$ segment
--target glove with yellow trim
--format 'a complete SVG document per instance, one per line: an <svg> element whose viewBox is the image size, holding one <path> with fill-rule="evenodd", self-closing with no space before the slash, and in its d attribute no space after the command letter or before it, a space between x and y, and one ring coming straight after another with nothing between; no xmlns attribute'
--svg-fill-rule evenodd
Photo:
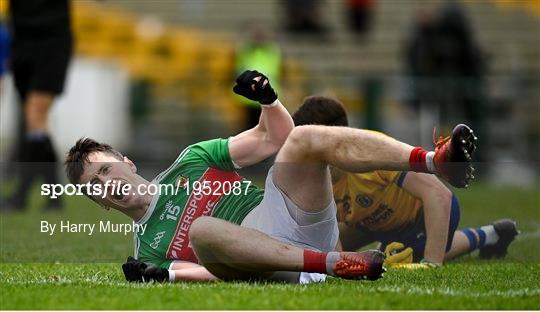
<svg viewBox="0 0 540 312"><path fill-rule="evenodd" d="M391 266L394 269L405 269L409 270L424 269L432 268L432 266L428 264L422 263L398 263Z"/></svg>
<svg viewBox="0 0 540 312"><path fill-rule="evenodd" d="M386 246L385 250L386 260L384 261L384 265L390 267L394 267L398 265L407 264L411 264L413 260L413 249L410 247L405 248L404 244L397 242L393 242Z"/></svg>
<svg viewBox="0 0 540 312"><path fill-rule="evenodd" d="M436 268L440 266L440 264L434 263L428 260L424 259L419 263L399 263L392 266L392 268L401 269L413 270L420 269L425 269Z"/></svg>

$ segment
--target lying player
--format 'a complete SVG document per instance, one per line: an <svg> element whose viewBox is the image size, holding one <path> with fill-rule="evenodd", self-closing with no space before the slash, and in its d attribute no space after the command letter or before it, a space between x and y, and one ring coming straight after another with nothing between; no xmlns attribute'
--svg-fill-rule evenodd
<svg viewBox="0 0 540 312"><path fill-rule="evenodd" d="M470 182L470 166L465 146L472 146L472 133L466 126L461 127L458 134L436 153L413 147L390 138L359 129L315 126L294 127L291 116L280 102L266 77L255 71L246 71L237 78L234 92L261 103L263 109L258 126L228 139L215 139L188 146L170 167L150 182L136 174L135 164L107 145L88 139L80 139L69 151L66 161L66 171L71 183L104 184L110 180L135 189L152 184L180 186L185 192L153 196L137 193L124 195L119 192L106 194L105 198L91 197L100 205L113 208L127 215L140 224L147 224L144 234L137 233L135 237L135 258L123 265L127 280L211 281L218 278L226 280L237 279L243 280L263 278L307 282L324 279L325 275L293 272L321 273L351 279L365 278L376 279L382 275L384 255L380 251L354 252L334 252L339 236L329 169L329 165L353 172L366 172L378 169L397 170L413 170L440 174L455 186L464 187ZM276 162L268 174L264 191L249 183L235 172L235 168L252 165L278 152ZM204 194L193 192L195 182L206 187ZM449 170L447 163L459 162L460 166ZM230 192L232 185L236 185L241 192Z"/></svg>
<svg viewBox="0 0 540 312"><path fill-rule="evenodd" d="M337 206L341 241L344 250L356 250L375 241L379 241L387 257L386 263L396 263L423 262L427 267L431 264L441 264L445 260L480 249L480 258L505 257L508 246L518 233L514 221L507 219L497 221L492 224L475 229L467 229L456 231L459 222L460 214L458 201L451 191L433 175L401 171L376 171L358 174L350 174L335 168L332 172L334 195ZM342 104L337 100L320 96L307 97L303 104L292 116L296 126L311 124L331 126L348 126L347 114ZM446 139L440 138L436 144L438 148L445 145Z"/></svg>

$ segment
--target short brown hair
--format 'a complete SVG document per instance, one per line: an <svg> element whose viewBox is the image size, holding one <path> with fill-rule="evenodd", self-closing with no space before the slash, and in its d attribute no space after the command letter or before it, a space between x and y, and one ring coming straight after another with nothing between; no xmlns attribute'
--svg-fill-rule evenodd
<svg viewBox="0 0 540 312"><path fill-rule="evenodd" d="M342 103L336 99L323 96L310 96L305 98L303 103L298 110L294 113L292 117L296 126L312 124L318 125L337 126L348 126L347 113Z"/></svg>
<svg viewBox="0 0 540 312"><path fill-rule="evenodd" d="M80 179L84 171L85 166L89 160L89 155L95 152L103 152L111 155L121 160L123 159L123 155L107 144L101 143L89 138L80 138L69 151L67 155L64 163L67 176L70 182L75 184L80 182Z"/></svg>

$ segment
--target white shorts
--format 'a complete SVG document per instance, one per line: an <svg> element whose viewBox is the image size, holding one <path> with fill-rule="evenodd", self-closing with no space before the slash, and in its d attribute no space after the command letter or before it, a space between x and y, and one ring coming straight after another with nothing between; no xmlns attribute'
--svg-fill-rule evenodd
<svg viewBox="0 0 540 312"><path fill-rule="evenodd" d="M296 211L301 209L295 204L274 184L272 176L273 168L271 168L267 176L265 184L265 191L263 199L260 204L249 213L242 222L241 226L258 230L280 241L302 248L327 252L334 250L339 237L339 233L336 215L336 206L333 200L321 213L316 213L322 217L311 224L303 225L299 225L291 215L289 211ZM325 274L307 273L300 274L300 282L305 283L324 280Z"/></svg>

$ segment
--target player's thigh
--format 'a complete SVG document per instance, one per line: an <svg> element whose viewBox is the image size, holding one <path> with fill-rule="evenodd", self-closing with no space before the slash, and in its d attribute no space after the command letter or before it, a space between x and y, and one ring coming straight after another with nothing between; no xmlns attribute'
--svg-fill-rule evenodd
<svg viewBox="0 0 540 312"><path fill-rule="evenodd" d="M273 180L277 187L282 191L298 206L303 210L310 212L316 212L326 208L333 199L330 173L327 164L321 161L319 156L312 146L315 139L312 129L304 127L294 129L281 149L278 154L274 165Z"/></svg>
<svg viewBox="0 0 540 312"><path fill-rule="evenodd" d="M244 270L238 259L242 257L239 250L234 250L234 243L240 240L245 240L247 236L247 231L251 231L226 221L211 217L200 217L192 223L189 233L190 241L192 247L199 261L210 273L223 280L255 280L268 277L269 273L260 273L255 270Z"/></svg>
<svg viewBox="0 0 540 312"><path fill-rule="evenodd" d="M448 238L446 248L445 250L448 251L452 248L454 237L455 239L455 234L459 225L461 213L460 210L459 202L454 193L452 196L451 211L450 216L449 227Z"/></svg>
<svg viewBox="0 0 540 312"><path fill-rule="evenodd" d="M308 212L317 212L326 208L333 199L331 179L330 172L328 166L319 163L309 162L302 163L300 162L283 162L275 161L273 173L273 181L278 188L282 191L301 209Z"/></svg>
<svg viewBox="0 0 540 312"><path fill-rule="evenodd" d="M237 268L234 268L223 263L219 263L213 262L208 263L202 262L202 263L207 270L215 276L222 280L227 281L235 281L233 280L242 281L254 281L267 279L271 277L272 273L264 272L243 271Z"/></svg>

